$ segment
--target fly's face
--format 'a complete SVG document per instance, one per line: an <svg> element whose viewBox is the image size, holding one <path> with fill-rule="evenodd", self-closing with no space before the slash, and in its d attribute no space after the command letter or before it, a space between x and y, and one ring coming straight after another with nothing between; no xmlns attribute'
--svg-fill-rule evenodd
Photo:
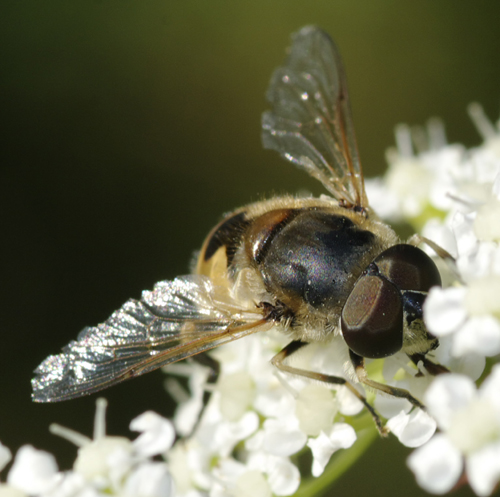
<svg viewBox="0 0 500 497"><path fill-rule="evenodd" d="M422 318L422 306L428 292L432 286L441 285L441 279L436 266L430 257L416 247L406 244L397 244L385 250L374 259L363 272L346 301L342 311L341 326L343 336L350 349L359 356L367 358L381 358L390 356L401 350L410 355L425 354L437 346L437 340L426 331Z"/></svg>

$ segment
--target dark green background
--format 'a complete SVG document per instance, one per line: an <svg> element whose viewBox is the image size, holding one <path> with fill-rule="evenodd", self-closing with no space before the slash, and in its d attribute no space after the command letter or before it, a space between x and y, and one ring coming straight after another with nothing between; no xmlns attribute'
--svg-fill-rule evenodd
<svg viewBox="0 0 500 497"><path fill-rule="evenodd" d="M126 300L158 281L187 272L191 255L223 212L275 192L293 192L304 186L320 194L320 187L260 145L260 115L267 106L263 96L272 70L282 62L290 33L309 22L321 25L338 41L346 66L361 156L368 176L384 170L384 149L393 143L393 127L398 122L421 124L434 114L445 118L449 139L475 145L480 141L465 113L466 104L477 99L496 120L500 98L500 2L446 1L274 1L60 0L3 1L0 6L0 107L1 111L0 186L2 304L0 314L0 440L14 450L26 442L54 452L65 469L75 457L73 446L48 434L49 422L57 422L91 435L95 396L54 405L31 404L29 382L33 368L50 353L55 353L85 325L99 323ZM406 451L392 441L380 441L334 490L339 495L421 494L405 466ZM162 388L162 374L153 373L107 391L109 433L127 434L127 422L148 408L167 414L171 408Z"/></svg>

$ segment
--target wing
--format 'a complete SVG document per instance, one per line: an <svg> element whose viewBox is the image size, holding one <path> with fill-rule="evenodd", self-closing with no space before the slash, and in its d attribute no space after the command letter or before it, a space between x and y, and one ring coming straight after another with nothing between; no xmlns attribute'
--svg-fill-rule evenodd
<svg viewBox="0 0 500 497"><path fill-rule="evenodd" d="M272 76L267 95L273 109L264 113L262 117L262 138L264 147L276 150L284 157L305 170L312 176L321 181L325 187L336 199L341 200L349 207L368 207L362 171L359 160L348 96L344 70L337 47L328 35L314 26L307 26L292 36L292 45L284 66L276 69Z"/></svg>
<svg viewBox="0 0 500 497"><path fill-rule="evenodd" d="M130 299L106 321L98 326L84 328L76 341L70 342L59 355L51 356L41 363L35 371L36 377L32 380L33 400L37 402L49 402L69 399L92 393L133 377L213 348L222 344L271 327L272 323L265 319L259 309L244 309L232 299L227 288L213 285L209 278L197 275L191 275L157 283L152 291L144 291L140 301Z"/></svg>

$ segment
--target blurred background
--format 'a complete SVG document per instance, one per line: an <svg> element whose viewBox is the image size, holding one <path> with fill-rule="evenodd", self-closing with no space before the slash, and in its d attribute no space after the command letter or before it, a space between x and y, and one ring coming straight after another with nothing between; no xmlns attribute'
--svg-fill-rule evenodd
<svg viewBox="0 0 500 497"><path fill-rule="evenodd" d="M305 24L318 23L336 39L344 58L360 152L367 176L381 173L385 169L384 150L393 143L393 130L396 123L423 124L431 115L444 118L449 140L472 145L481 142L466 114L466 104L477 99L496 121L500 103L500 3L449 0L412 2L357 0L302 2L293 0L213 1L121 0L70 1L2 0L0 7L0 106L1 117L0 178L1 253L0 370L0 440L14 452L26 442L55 453L62 468L71 467L76 448L48 433L48 425L54 421L91 436L96 396L50 405L31 404L30 381L33 369L49 354L56 353L86 325L102 322L129 297L137 297L157 281L187 273L192 254L224 212L275 193L295 192L302 187L321 194L320 186L260 145L260 115L267 107L264 95L272 70L283 61L290 34ZM387 495L404 489L405 495L422 495L405 466L407 451L390 440L376 442L358 465L352 468L334 489L342 495ZM162 388L163 374L156 372L109 389L108 433L130 435L127 422L149 408L167 416L173 409ZM464 488L457 495L469 495Z"/></svg>

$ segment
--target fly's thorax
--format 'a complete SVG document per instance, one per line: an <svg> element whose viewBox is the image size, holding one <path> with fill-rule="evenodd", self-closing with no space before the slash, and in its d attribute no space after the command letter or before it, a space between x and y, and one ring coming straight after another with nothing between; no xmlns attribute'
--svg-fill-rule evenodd
<svg viewBox="0 0 500 497"><path fill-rule="evenodd" d="M264 214L254 226L259 229L249 228L245 237L245 247L248 257L252 259L260 271L267 290L295 312L299 314L315 312L324 315L337 315L344 304L356 281L364 269L384 248L383 242L373 231L369 230L365 218L346 209L335 209L316 207L297 209L284 209Z"/></svg>
<svg viewBox="0 0 500 497"><path fill-rule="evenodd" d="M255 298L286 306L295 317L294 322L296 327L311 328L313 322L325 329L331 329L336 326L343 306L357 280L363 271L383 250L397 242L397 237L388 226L376 221L372 221L363 214L339 206L333 201L326 199L295 199L291 197L281 197L269 201L252 204L228 216L211 231L202 248L197 267L197 272L210 276L213 280L242 290L240 281L252 281L248 294ZM246 275L244 279L237 276L242 274Z"/></svg>

